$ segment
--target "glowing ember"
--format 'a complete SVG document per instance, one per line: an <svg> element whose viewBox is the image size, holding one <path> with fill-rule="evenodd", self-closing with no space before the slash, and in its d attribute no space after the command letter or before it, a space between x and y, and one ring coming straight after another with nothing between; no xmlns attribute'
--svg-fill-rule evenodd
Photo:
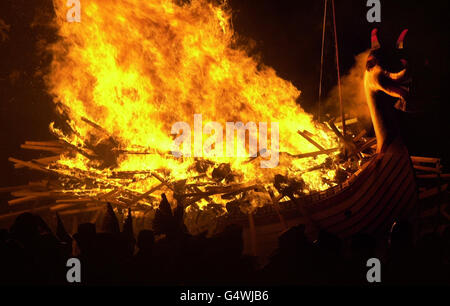
<svg viewBox="0 0 450 306"><path fill-rule="evenodd" d="M204 192L203 186L210 184L217 186L241 183L266 187L272 185L276 174L304 181L304 192L327 189L334 184L336 168L328 155L298 159L290 155L318 151L313 144L297 134L298 130L307 130L318 144L326 149L335 148L337 143L333 133L312 121L312 116L304 112L295 101L301 92L290 83L278 77L273 69L261 66L243 50L233 46L234 33L230 25L230 13L223 7L217 7L204 0L194 0L182 5L166 0L134 0L108 1L93 0L83 2L81 23L69 23L66 19L66 0L56 0L55 4L58 17L56 21L61 39L51 47L54 57L50 73L47 77L48 86L62 115L67 116L67 127L56 127L51 123L51 130L62 140L76 147L78 153L67 154L49 167L63 174L81 173L106 191L121 188L132 192L145 193L163 181L165 185L154 194L177 188L175 182L186 179L186 184L196 184L196 192ZM170 154L173 144L172 125L177 122L186 122L193 126L194 114L201 114L204 122L217 122L225 126L225 122L263 122L279 124L279 134L280 160L279 166L272 169L262 169L259 162L248 161L248 158L210 158L206 159L176 158ZM208 199L199 199L197 204L216 203L224 204L226 200L212 194ZM255 194L251 198L252 204L263 205L265 200ZM132 179L122 179L118 173L132 173ZM149 197L140 199L142 204L153 204ZM228 170L226 164L230 164L229 175L220 175ZM68 181L66 187L74 188ZM82 190L87 186L76 186Z"/></svg>

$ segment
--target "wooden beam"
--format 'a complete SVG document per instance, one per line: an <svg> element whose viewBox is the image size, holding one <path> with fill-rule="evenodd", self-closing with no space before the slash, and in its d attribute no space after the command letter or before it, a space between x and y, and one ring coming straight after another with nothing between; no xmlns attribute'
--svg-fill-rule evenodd
<svg viewBox="0 0 450 306"><path fill-rule="evenodd" d="M68 198L66 199L62 199L56 200L57 205L58 204L62 204L81 203L86 203L90 202L95 203L110 203L122 206L128 207L128 204L122 202L117 200L111 199L106 199L86 198Z"/></svg>
<svg viewBox="0 0 450 306"><path fill-rule="evenodd" d="M81 120L88 124L94 128L109 136L109 132L105 129L96 123L84 117L81 117Z"/></svg>
<svg viewBox="0 0 450 306"><path fill-rule="evenodd" d="M345 120L345 124L346 126L357 123L358 121L358 119L356 118L350 118ZM342 127L342 121L339 121L335 123L336 127Z"/></svg>
<svg viewBox="0 0 450 306"><path fill-rule="evenodd" d="M62 153L64 150L64 148L60 147L39 146L34 146L22 144L22 145L19 146L23 149L36 150L43 151L47 151L55 153Z"/></svg>
<svg viewBox="0 0 450 306"><path fill-rule="evenodd" d="M328 124L331 129L336 135L337 137L343 141L345 141L345 139L342 133L338 130L333 121L334 120L330 120L329 122L328 120Z"/></svg>
<svg viewBox="0 0 450 306"><path fill-rule="evenodd" d="M20 198L8 201L9 206L10 205L13 205L27 202L39 199L41 197L39 196L25 196Z"/></svg>
<svg viewBox="0 0 450 306"><path fill-rule="evenodd" d="M52 196L52 193L47 191L42 192L26 190L18 190L20 191L15 191L10 194L16 197L32 196L39 197L48 197Z"/></svg>
<svg viewBox="0 0 450 306"><path fill-rule="evenodd" d="M20 185L16 186L4 187L0 188L0 193L7 192L13 192L13 191L26 189L30 187L29 185Z"/></svg>
<svg viewBox="0 0 450 306"><path fill-rule="evenodd" d="M48 164L59 160L61 157L60 155L56 155L56 156L45 157L43 158L34 159L31 161L44 165L48 165Z"/></svg>
<svg viewBox="0 0 450 306"><path fill-rule="evenodd" d="M174 191L174 187L168 182L155 172L151 172L151 175L154 177L169 188L172 191Z"/></svg>
<svg viewBox="0 0 450 306"><path fill-rule="evenodd" d="M312 152L299 154L295 155L290 155L296 158L300 158L315 157L319 155L320 155L324 154L329 155L329 154L339 150L339 148L331 148L333 149L328 149L321 151Z"/></svg>
<svg viewBox="0 0 450 306"><path fill-rule="evenodd" d="M423 199L436 195L441 192L446 190L448 186L448 184L445 184L440 186L427 189L419 193L419 199Z"/></svg>
<svg viewBox="0 0 450 306"><path fill-rule="evenodd" d="M440 173L441 171L440 169L429 167L422 166L414 164L413 165L414 169L421 171L429 172Z"/></svg>
<svg viewBox="0 0 450 306"><path fill-rule="evenodd" d="M439 177L443 179L450 179L450 174L439 174L441 175L435 174L419 174L415 176L420 179L437 179Z"/></svg>
<svg viewBox="0 0 450 306"><path fill-rule="evenodd" d="M260 150L255 157L251 157L247 160L242 163L246 164L249 163L258 159L264 154L266 153L267 149L264 148Z"/></svg>
<svg viewBox="0 0 450 306"><path fill-rule="evenodd" d="M77 214L94 211L100 210L103 208L101 207L90 207L92 208L80 209L76 209L59 212L60 215L70 215Z"/></svg>
<svg viewBox="0 0 450 306"><path fill-rule="evenodd" d="M317 148L322 151L326 149L323 147L311 138L308 134L309 132L306 131L306 130L302 132L302 131L299 130L297 131L299 135L303 136L303 137Z"/></svg>
<svg viewBox="0 0 450 306"><path fill-rule="evenodd" d="M26 209L1 215L0 216L0 220L6 219L8 218L15 217L23 213L30 212L32 213L40 211L48 210L48 206L42 206L44 207L32 208Z"/></svg>
<svg viewBox="0 0 450 306"><path fill-rule="evenodd" d="M58 141L25 141L25 145L38 146L44 146L55 147L59 147L63 148L62 144Z"/></svg>
<svg viewBox="0 0 450 306"><path fill-rule="evenodd" d="M237 188L233 186L227 187L219 187L208 190L210 191L192 193L188 193L184 194L184 197L202 197L214 195L218 194L222 194L239 193L257 188L260 185L254 184L256 185L245 186L244 184L240 184L238 185L243 185L246 187L239 187Z"/></svg>
<svg viewBox="0 0 450 306"><path fill-rule="evenodd" d="M17 159L10 157L9 156L8 160L16 164L24 166L32 169L37 170L44 172L52 172L42 167L37 164L30 162L28 162Z"/></svg>
<svg viewBox="0 0 450 306"><path fill-rule="evenodd" d="M440 158L423 157L417 156L410 156L411 159L413 163L431 163L435 164L440 162Z"/></svg>
<svg viewBox="0 0 450 306"><path fill-rule="evenodd" d="M71 204L62 204L52 205L54 206L50 207L50 211L57 211L65 209L76 206L79 206L79 203L73 203Z"/></svg>
<svg viewBox="0 0 450 306"><path fill-rule="evenodd" d="M359 149L360 152L366 150L366 149L371 147L377 143L377 139L376 138L372 138L362 145Z"/></svg>
<svg viewBox="0 0 450 306"><path fill-rule="evenodd" d="M367 134L367 132L364 128L358 135L353 138L353 141L356 142L358 141Z"/></svg>
<svg viewBox="0 0 450 306"><path fill-rule="evenodd" d="M155 186L148 191L131 200L129 203L130 206L134 204L148 196L157 190L161 188L166 185L163 183L161 183L156 186Z"/></svg>

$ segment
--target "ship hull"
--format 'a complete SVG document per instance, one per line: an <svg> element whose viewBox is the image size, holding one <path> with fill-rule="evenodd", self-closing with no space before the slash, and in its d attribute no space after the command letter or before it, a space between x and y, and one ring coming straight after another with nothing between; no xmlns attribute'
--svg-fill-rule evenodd
<svg viewBox="0 0 450 306"><path fill-rule="evenodd" d="M362 169L343 184L329 189L323 192L299 198L294 201L281 202L278 209L271 205L260 208L254 214L249 223L249 217L242 214L227 217L226 224L241 224L244 228L243 234L244 242L244 253L262 256L267 255L276 248L279 235L288 227L303 224L308 225L312 224L320 230L325 230L338 236L343 239L350 237L358 233L368 233L375 236L387 235L392 224L397 220L407 219L415 215L418 199L418 193L413 166L407 150L401 143L393 143L380 153L373 156L372 160L366 163ZM306 210L308 218L303 215ZM281 219L285 221L284 226Z"/></svg>

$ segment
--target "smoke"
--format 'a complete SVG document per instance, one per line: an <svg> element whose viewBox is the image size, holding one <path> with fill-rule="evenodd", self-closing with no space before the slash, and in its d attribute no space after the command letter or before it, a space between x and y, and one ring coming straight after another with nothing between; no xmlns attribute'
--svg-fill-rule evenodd
<svg viewBox="0 0 450 306"><path fill-rule="evenodd" d="M355 56L355 64L349 71L347 74L341 77L341 81L342 99L345 113L351 117L357 117L365 119L370 119L370 116L366 101L364 90L364 81L363 83L366 61L369 53L369 49ZM330 92L325 104L328 109L334 113L337 112L339 105L339 97L338 86L336 85Z"/></svg>

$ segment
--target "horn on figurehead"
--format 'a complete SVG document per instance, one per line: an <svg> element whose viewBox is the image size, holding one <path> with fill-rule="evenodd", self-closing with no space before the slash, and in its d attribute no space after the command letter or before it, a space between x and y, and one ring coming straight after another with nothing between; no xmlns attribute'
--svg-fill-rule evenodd
<svg viewBox="0 0 450 306"><path fill-rule="evenodd" d="M378 40L377 34L378 30L377 28L374 28L371 33L371 49L378 49L380 48L380 44Z"/></svg>
<svg viewBox="0 0 450 306"><path fill-rule="evenodd" d="M404 42L404 38L408 31L408 29L406 29L402 31L397 41L396 46L399 49L403 49L404 45L403 40Z"/></svg>

